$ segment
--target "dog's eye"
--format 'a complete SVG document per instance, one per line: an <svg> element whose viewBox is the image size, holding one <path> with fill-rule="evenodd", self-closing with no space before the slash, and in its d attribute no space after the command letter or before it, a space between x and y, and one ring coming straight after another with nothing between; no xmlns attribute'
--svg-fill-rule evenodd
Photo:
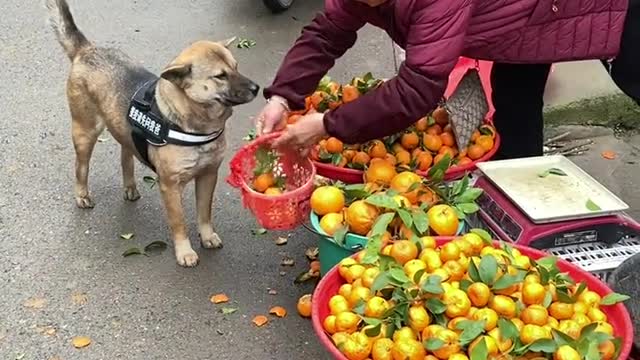
<svg viewBox="0 0 640 360"><path fill-rule="evenodd" d="M223 72L219 74L213 76L213 78L221 80L223 80L227 78L227 73L225 72Z"/></svg>

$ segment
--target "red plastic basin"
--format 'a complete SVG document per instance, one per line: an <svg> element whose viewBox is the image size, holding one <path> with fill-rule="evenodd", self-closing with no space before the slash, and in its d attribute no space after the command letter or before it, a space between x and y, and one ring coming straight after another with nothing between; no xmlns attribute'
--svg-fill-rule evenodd
<svg viewBox="0 0 640 360"><path fill-rule="evenodd" d="M321 343L336 360L348 360L334 345L331 339L324 330L322 325L324 320L330 313L328 303L331 297L337 294L341 285L345 283L339 274L336 266L320 280L314 292L312 300L312 321L313 327ZM622 338L622 346L619 359L628 359L632 348L633 340L633 325L629 314L624 304L617 304L613 306L604 306L600 309L607 315L608 319L614 330L614 336ZM585 282L589 289L603 296L613 292L608 286L598 279L587 272L563 260L558 260L558 266L562 272L567 272L577 282ZM538 250L527 247L511 244L515 248L520 250L522 254L530 257L535 260L549 255ZM439 238L437 242L439 246L451 240Z"/></svg>

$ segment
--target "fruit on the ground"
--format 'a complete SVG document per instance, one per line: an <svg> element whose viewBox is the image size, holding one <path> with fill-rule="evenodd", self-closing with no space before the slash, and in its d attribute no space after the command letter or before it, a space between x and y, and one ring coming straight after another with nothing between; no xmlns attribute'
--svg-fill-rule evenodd
<svg viewBox="0 0 640 360"><path fill-rule="evenodd" d="M319 224L321 229L328 235L333 236L337 230L344 226L343 221L344 223L344 217L342 213L328 213L322 217Z"/></svg>
<svg viewBox="0 0 640 360"><path fill-rule="evenodd" d="M297 305L297 310L299 314L303 317L310 317L312 312L312 295L310 294L306 294L299 298Z"/></svg>
<svg viewBox="0 0 640 360"><path fill-rule="evenodd" d="M452 236L457 233L459 225L459 220L453 208L447 205L442 204L431 207L428 211L427 214L429 222L429 226L433 229L436 234L442 236Z"/></svg>
<svg viewBox="0 0 640 360"><path fill-rule="evenodd" d="M347 209L346 216L346 220L350 231L357 234L366 235L371 229L379 213L378 209L375 207L362 200L357 200L350 205Z"/></svg>
<svg viewBox="0 0 640 360"><path fill-rule="evenodd" d="M273 173L270 172L268 173L261 174L256 177L253 182L253 189L258 192L263 193L268 189L274 185L275 185L275 179Z"/></svg>
<svg viewBox="0 0 640 360"><path fill-rule="evenodd" d="M322 186L315 189L311 196L310 203L312 210L317 214L321 216L331 213L337 213L341 212L345 205L345 197L342 191L338 188L334 186Z"/></svg>

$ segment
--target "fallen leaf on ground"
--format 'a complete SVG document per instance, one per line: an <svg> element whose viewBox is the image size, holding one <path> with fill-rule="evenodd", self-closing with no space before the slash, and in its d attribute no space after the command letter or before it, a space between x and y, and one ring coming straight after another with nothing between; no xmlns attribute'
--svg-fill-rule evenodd
<svg viewBox="0 0 640 360"><path fill-rule="evenodd" d="M150 188L153 188L157 183L157 178L150 176L144 176L143 179L144 182L148 184Z"/></svg>
<svg viewBox="0 0 640 360"><path fill-rule="evenodd" d="M131 240L135 235L132 233L124 233L126 234L121 234L120 237L125 240Z"/></svg>
<svg viewBox="0 0 640 360"><path fill-rule="evenodd" d="M312 247L314 248L309 248L305 251L305 255L310 261L314 261L317 260L319 253L319 249L316 247Z"/></svg>
<svg viewBox="0 0 640 360"><path fill-rule="evenodd" d="M32 309L41 309L45 307L47 302L46 299L38 297L33 297L28 299L22 304L26 307Z"/></svg>
<svg viewBox="0 0 640 360"><path fill-rule="evenodd" d="M128 249L122 254L123 257L127 257L135 255L142 255L144 254L142 250L136 247Z"/></svg>
<svg viewBox="0 0 640 360"><path fill-rule="evenodd" d="M234 313L238 311L238 309L236 308L228 308L226 307L221 309L221 313L224 315L229 315Z"/></svg>
<svg viewBox="0 0 640 360"><path fill-rule="evenodd" d="M275 244L281 246L279 245L283 245L287 244L288 240L286 237L279 237L275 240Z"/></svg>
<svg viewBox="0 0 640 360"><path fill-rule="evenodd" d="M605 151L601 153L602 157L606 159L611 160L615 159L617 156L617 154L613 151Z"/></svg>
<svg viewBox="0 0 640 360"><path fill-rule="evenodd" d="M295 264L295 260L291 258L287 257L286 257L281 261L281 265L284 266L294 266Z"/></svg>
<svg viewBox="0 0 640 360"><path fill-rule="evenodd" d="M88 301L88 297L85 293L77 292L76 292L71 295L72 302L77 305L83 305L87 303Z"/></svg>
<svg viewBox="0 0 640 360"><path fill-rule="evenodd" d="M257 327L261 327L268 323L268 319L267 317L262 315L257 315L259 316L255 316L252 321Z"/></svg>
<svg viewBox="0 0 640 360"><path fill-rule="evenodd" d="M36 326L36 331L41 334L47 336L52 336L56 335L57 331L57 330L54 326L48 325L44 326Z"/></svg>
<svg viewBox="0 0 640 360"><path fill-rule="evenodd" d="M313 279L319 278L319 271L315 271L309 270L298 275L294 281L295 284L299 284L307 282Z"/></svg>
<svg viewBox="0 0 640 360"><path fill-rule="evenodd" d="M269 289L268 292L269 295L276 295L278 294L277 290L273 289Z"/></svg>
<svg viewBox="0 0 640 360"><path fill-rule="evenodd" d="M90 345L92 341L89 337L83 336L72 337L72 345L76 348L78 349L86 347Z"/></svg>
<svg viewBox="0 0 640 360"><path fill-rule="evenodd" d="M287 310L282 307L278 306L274 306L276 307L271 308L269 312L269 313L278 317L281 318L285 317L287 314Z"/></svg>
<svg viewBox="0 0 640 360"><path fill-rule="evenodd" d="M211 302L215 304L227 303L229 300L228 296L224 294L215 294L217 295L213 295L210 299Z"/></svg>
<svg viewBox="0 0 640 360"><path fill-rule="evenodd" d="M257 229L251 230L251 231L253 235L263 235L267 233L267 230L263 228L259 228L261 229Z"/></svg>
<svg viewBox="0 0 640 360"><path fill-rule="evenodd" d="M151 243L150 243L144 247L144 252L148 252L156 250L165 250L167 247L168 246L166 242L160 241L155 241Z"/></svg>

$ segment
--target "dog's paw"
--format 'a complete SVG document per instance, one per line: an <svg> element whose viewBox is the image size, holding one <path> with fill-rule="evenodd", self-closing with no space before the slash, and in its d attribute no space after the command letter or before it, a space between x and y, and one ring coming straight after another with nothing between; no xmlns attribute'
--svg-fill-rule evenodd
<svg viewBox="0 0 640 360"><path fill-rule="evenodd" d="M217 233L214 232L211 236L204 238L203 236L201 239L201 243L204 248L212 249L215 248L222 248L223 246L222 240L220 238Z"/></svg>
<svg viewBox="0 0 640 360"><path fill-rule="evenodd" d="M124 190L124 200L129 201L134 201L139 200L141 196L139 192L136 187L126 187Z"/></svg>
<svg viewBox="0 0 640 360"><path fill-rule="evenodd" d="M95 207L95 203L89 195L84 195L86 196L76 196L75 199L77 207L83 209L88 209L93 208Z"/></svg>
<svg viewBox="0 0 640 360"><path fill-rule="evenodd" d="M199 259L197 253L193 249L189 249L181 250L176 249L176 258L179 265L185 267L194 267L198 265Z"/></svg>

